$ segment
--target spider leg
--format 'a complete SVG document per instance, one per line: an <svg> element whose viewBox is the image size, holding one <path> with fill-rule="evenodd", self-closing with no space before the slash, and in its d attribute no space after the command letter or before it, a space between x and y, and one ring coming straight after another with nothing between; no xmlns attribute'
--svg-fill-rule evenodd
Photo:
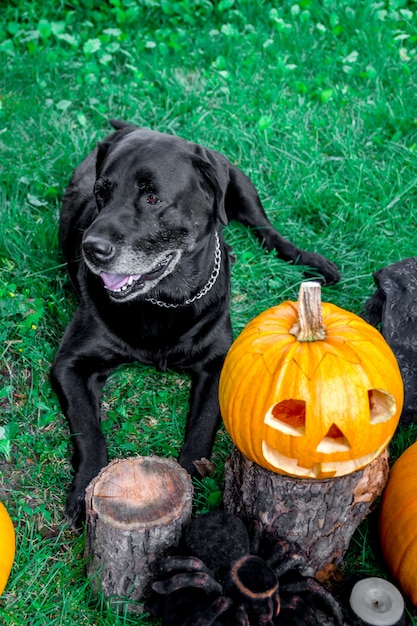
<svg viewBox="0 0 417 626"><path fill-rule="evenodd" d="M279 539L273 543L271 552L269 558L268 556L268 561L273 560L281 560L285 557L294 552L294 546L287 541L283 539Z"/></svg>
<svg viewBox="0 0 417 626"><path fill-rule="evenodd" d="M191 587L201 589L208 594L213 593L222 593L222 586L209 574L202 572L188 572L184 573L178 573L166 580L161 581L157 581L152 584L152 588L155 592L163 595L167 595L173 592L187 587Z"/></svg>
<svg viewBox="0 0 417 626"><path fill-rule="evenodd" d="M155 575L168 575L175 571L196 572L202 572L210 575L211 573L205 564L199 558L188 556L171 556L156 562L152 566L152 570Z"/></svg>
<svg viewBox="0 0 417 626"><path fill-rule="evenodd" d="M279 578L291 570L299 572L306 569L308 565L306 558L299 545L283 539L280 539L272 544L271 548L266 556L264 557L266 561L275 572L276 576Z"/></svg>
<svg viewBox="0 0 417 626"><path fill-rule="evenodd" d="M290 621L293 626L306 626L306 624L313 626L320 626L315 613L312 608L305 604L305 603L298 595L293 595L288 598L282 600L281 612L276 622L278 624L283 623L284 625L286 620Z"/></svg>
<svg viewBox="0 0 417 626"><path fill-rule="evenodd" d="M188 626L211 626L219 616L226 612L233 604L233 601L229 598L225 596L220 596L213 601L209 606L205 608L203 615L197 619L194 618L192 623ZM238 623L237 626L241 626ZM242 626L246 626L243 623Z"/></svg>
<svg viewBox="0 0 417 626"><path fill-rule="evenodd" d="M306 561L304 556L295 552L294 554L288 555L282 562L278 562L280 557L275 558L273 554L268 560L268 563L272 568L276 575L278 579L288 572L291 571L301 572L306 566Z"/></svg>
<svg viewBox="0 0 417 626"><path fill-rule="evenodd" d="M285 585L285 593L310 593L320 599L324 607L326 607L332 614L335 620L335 626L344 626L344 621L342 612L339 604L333 596L316 580L314 578L306 577L302 581Z"/></svg>
<svg viewBox="0 0 417 626"><path fill-rule="evenodd" d="M256 519L252 519L249 524L248 535L249 533L250 547L250 552L255 555L259 553L263 532L262 524Z"/></svg>
<svg viewBox="0 0 417 626"><path fill-rule="evenodd" d="M249 618L245 609L242 605L239 605L236 610L235 615L234 626L250 626Z"/></svg>

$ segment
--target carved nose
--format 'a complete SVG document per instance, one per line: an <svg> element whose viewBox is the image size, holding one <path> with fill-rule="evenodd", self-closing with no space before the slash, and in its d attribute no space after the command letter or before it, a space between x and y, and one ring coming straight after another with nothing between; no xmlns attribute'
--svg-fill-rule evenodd
<svg viewBox="0 0 417 626"><path fill-rule="evenodd" d="M88 235L83 242L83 251L91 260L99 262L108 261L114 256L115 250L111 243L106 239L102 237L93 235Z"/></svg>

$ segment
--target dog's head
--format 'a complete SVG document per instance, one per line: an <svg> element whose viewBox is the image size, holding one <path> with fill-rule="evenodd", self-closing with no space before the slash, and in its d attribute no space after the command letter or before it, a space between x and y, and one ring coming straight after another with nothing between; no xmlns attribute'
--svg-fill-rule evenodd
<svg viewBox="0 0 417 626"><path fill-rule="evenodd" d="M96 178L94 189L97 213L93 221L84 234L82 245L83 255L88 268L95 274L100 276L112 300L124 302L151 292L156 286L163 291L164 279L175 271L180 277L174 289L187 295L187 284L192 282L197 270L195 264L200 257L212 266L214 233L226 222L225 197L229 180L228 160L220 154L179 138L115 121L115 126L118 130L97 146L96 158Z"/></svg>

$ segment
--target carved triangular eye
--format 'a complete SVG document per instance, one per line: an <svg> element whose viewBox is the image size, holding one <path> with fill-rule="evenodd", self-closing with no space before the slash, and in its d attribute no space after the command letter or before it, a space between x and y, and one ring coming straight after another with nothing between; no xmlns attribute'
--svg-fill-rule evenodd
<svg viewBox="0 0 417 626"><path fill-rule="evenodd" d="M317 447L317 451L322 453L329 454L336 452L342 452L349 451L351 447L347 439L339 428L336 424L332 424L325 437L321 441Z"/></svg>
<svg viewBox="0 0 417 626"><path fill-rule="evenodd" d="M306 408L306 402L301 400L288 399L275 404L268 412L264 421L275 429L287 434L299 436L305 434Z"/></svg>
<svg viewBox="0 0 417 626"><path fill-rule="evenodd" d="M370 408L370 420L371 424L375 424L390 420L396 412L396 404L394 396L388 392L380 389L372 389L368 391L368 395Z"/></svg>
<svg viewBox="0 0 417 626"><path fill-rule="evenodd" d="M288 400L284 400L274 405L272 409L272 413L273 417L295 427L303 426L305 423L306 405L305 401L301 400L290 399Z"/></svg>

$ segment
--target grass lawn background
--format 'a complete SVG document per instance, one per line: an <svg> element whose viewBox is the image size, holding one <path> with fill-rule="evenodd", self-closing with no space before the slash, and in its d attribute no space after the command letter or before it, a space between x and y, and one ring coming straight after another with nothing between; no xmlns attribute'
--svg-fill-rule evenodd
<svg viewBox="0 0 417 626"><path fill-rule="evenodd" d="M114 616L103 601L92 598L83 570L83 539L68 531L63 521L63 505L71 474L69 431L49 384L48 373L55 351L75 306L58 251L57 230L60 201L72 171L89 150L110 131L108 118L116 117L189 139L221 151L254 181L269 216L280 232L299 246L325 254L339 265L343 278L339 284L323 289L323 298L358 314L374 290L372 273L386 265L416 254L417 122L417 2L399 0L380 2L232 0L128 0L57 2L12 0L0 5L0 200L1 204L0 249L0 499L6 503L17 530L17 556L9 583L0 601L0 622L7 625L157 624L148 617ZM103 428L108 438L111 458L140 454L177 455L182 441L189 382L172 373L158 374L150 368L124 367L110 377L105 391ZM255 314L284 300L296 299L304 268L288 265L263 251L250 232L232 222L224 233L239 257L233 269L232 321L236 335ZM342 571L389 576L380 556L373 516L356 531ZM232 445L222 429L212 455L217 469L213 477L196 484L195 510L202 511L218 506L221 496L224 460ZM393 460L417 438L417 426L399 429L390 448Z"/></svg>

